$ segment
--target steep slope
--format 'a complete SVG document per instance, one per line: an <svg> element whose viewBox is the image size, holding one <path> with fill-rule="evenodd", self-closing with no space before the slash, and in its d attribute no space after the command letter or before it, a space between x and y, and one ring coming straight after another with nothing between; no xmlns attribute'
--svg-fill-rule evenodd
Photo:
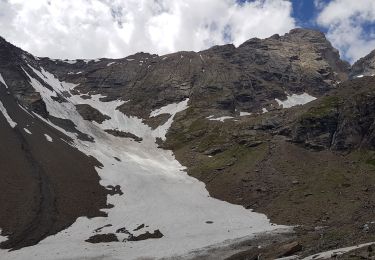
<svg viewBox="0 0 375 260"><path fill-rule="evenodd" d="M36 116L29 112L22 106L22 102L28 103L30 108L43 114L44 106L39 94L31 90L27 83L26 79L18 67L21 62L13 52L21 51L7 44L5 48L2 44L0 53L1 57L0 67L2 83L0 83L0 96L1 120L0 129L2 144L0 149L1 175L1 209L0 220L1 234L8 237L7 241L0 244L1 248L16 249L27 246L33 245L48 236L53 235L71 225L80 216L94 217L106 215L99 210L107 207L106 198L107 192L105 188L99 185L99 177L94 168L100 165L98 161L83 154L67 144L71 139L39 120Z"/></svg>

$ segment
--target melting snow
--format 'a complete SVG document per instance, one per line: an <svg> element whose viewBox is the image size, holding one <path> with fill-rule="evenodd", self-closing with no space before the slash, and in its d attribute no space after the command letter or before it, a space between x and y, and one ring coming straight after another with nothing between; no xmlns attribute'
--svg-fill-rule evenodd
<svg viewBox="0 0 375 260"><path fill-rule="evenodd" d="M0 73L0 81L7 89L8 87L4 79Z"/></svg>
<svg viewBox="0 0 375 260"><path fill-rule="evenodd" d="M47 141L52 142L53 142L53 141L52 137L48 136L50 135L44 134L45 137Z"/></svg>
<svg viewBox="0 0 375 260"><path fill-rule="evenodd" d="M312 101L316 99L316 98L306 93L302 93L304 94L296 94L288 95L286 100L282 101L278 99L275 99L278 104L284 108L290 108L294 106L301 105L303 105Z"/></svg>
<svg viewBox="0 0 375 260"><path fill-rule="evenodd" d="M23 128L25 132L29 134L29 135L33 134L26 128Z"/></svg>
<svg viewBox="0 0 375 260"><path fill-rule="evenodd" d="M7 111L2 102L0 100L0 113L1 111L3 115L6 119L11 127L14 128L17 124L18 123L14 122L7 112Z"/></svg>
<svg viewBox="0 0 375 260"><path fill-rule="evenodd" d="M46 90L37 80L29 76L31 83L41 95L51 115L72 120L78 130L94 137L95 142L80 141L74 134L67 132L48 121L42 119L74 140L74 146L85 154L95 157L104 166L96 169L101 179L100 184L104 186L113 185L120 185L124 195L107 196L108 203L113 204L113 208L103 210L108 216L89 219L85 217L78 218L74 224L60 233L45 239L36 245L11 252L0 250L0 259L24 259L31 258L38 259L111 258L122 259L125 255L127 259L171 257L184 255L194 250L220 243L230 243L233 239L250 238L260 232L274 231L277 229L290 230L283 226L272 225L265 215L256 213L239 206L211 198L203 183L188 175L181 164L175 159L172 152L158 148L154 138L160 135L142 122L140 118L126 116L117 109L124 101L100 102L100 95L93 96L87 101L78 96L69 97L67 102L60 103L52 100L51 95L70 85L45 76L46 72L39 72L45 75L41 80L49 82L55 91ZM113 233L120 228L125 228L136 235L149 231L160 230L164 236L159 239L151 239L142 241L92 244L83 242L91 236L99 233ZM87 103L112 118L99 124L84 120L75 109L75 104ZM151 113L155 116L162 113L169 113L171 117L160 132L167 131L175 114L187 108L188 98L180 103L167 105ZM104 132L109 127L132 133L145 139L140 143L124 138L115 137ZM121 242L129 236L124 233L115 233ZM113 225L97 233L93 230L108 224ZM138 231L131 231L141 224L148 226ZM206 221L213 221L208 225ZM114 157L120 158L118 162Z"/></svg>

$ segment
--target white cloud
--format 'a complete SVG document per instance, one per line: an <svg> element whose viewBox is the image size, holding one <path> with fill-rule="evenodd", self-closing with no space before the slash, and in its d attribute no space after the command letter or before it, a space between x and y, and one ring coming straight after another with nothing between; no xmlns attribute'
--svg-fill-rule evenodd
<svg viewBox="0 0 375 260"><path fill-rule="evenodd" d="M375 23L375 0L334 0L326 5L325 4L317 19L318 24L328 29L327 37L332 43L336 47L342 52L349 61L353 62L366 55L374 49L375 49L375 32L370 29L370 25Z"/></svg>
<svg viewBox="0 0 375 260"><path fill-rule="evenodd" d="M292 5L288 0L257 0L239 4L234 0L67 0L63 1L41 0L0 0L0 35L13 43L38 56L48 56L54 58L72 58L122 57L140 51L162 54L182 50L201 50L216 44L232 42L237 45L252 37L264 38L276 33L284 33L295 27L295 20L291 17Z"/></svg>

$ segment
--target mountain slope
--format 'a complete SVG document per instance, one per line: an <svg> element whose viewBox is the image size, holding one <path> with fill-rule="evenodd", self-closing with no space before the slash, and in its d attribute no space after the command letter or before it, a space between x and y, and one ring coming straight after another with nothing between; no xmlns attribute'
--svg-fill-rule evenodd
<svg viewBox="0 0 375 260"><path fill-rule="evenodd" d="M23 259L30 254L34 258L66 258L125 257L135 259L139 257L176 257L193 258L206 257L238 259L263 254L265 259L287 256L289 246L306 254L374 239L373 233L357 227L367 225L371 231L373 193L372 189L374 145L373 121L374 79L369 77L347 81L354 69L344 62L322 33L304 29L296 29L283 36L275 35L267 39L251 39L237 48L231 45L217 46L202 52L182 52L162 56L140 53L121 59L111 59L62 61L36 57L0 39L0 69L1 133L4 138L4 146L13 148L0 154L3 167L1 177L6 180L1 193L6 213L0 216L2 249L22 249L11 252L0 250L1 259ZM292 234L291 228L282 225L301 225Z"/></svg>

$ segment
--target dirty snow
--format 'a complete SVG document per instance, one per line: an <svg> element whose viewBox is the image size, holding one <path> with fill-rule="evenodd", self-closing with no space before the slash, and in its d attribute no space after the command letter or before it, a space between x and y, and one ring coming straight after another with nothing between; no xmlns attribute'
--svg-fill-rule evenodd
<svg viewBox="0 0 375 260"><path fill-rule="evenodd" d="M307 93L302 93L304 94L297 94L287 95L287 99L282 101L278 99L275 99L275 100L278 104L284 108L290 108L294 106L307 104L308 103L314 100L316 100L316 98L312 96Z"/></svg>
<svg viewBox="0 0 375 260"><path fill-rule="evenodd" d="M8 87L4 79L0 73L0 81L7 89Z"/></svg>
<svg viewBox="0 0 375 260"><path fill-rule="evenodd" d="M101 179L100 184L104 186L113 185L120 185L124 195L108 195L107 201L115 207L104 210L109 216L92 218L81 217L70 227L63 231L42 241L37 245L10 252L0 250L0 259L76 259L91 258L124 259L132 259L152 257L159 258L185 255L194 250L220 243L229 243L233 240L241 238L251 238L255 233L280 230L289 231L288 227L272 225L265 215L256 213L237 205L233 205L210 197L203 183L189 176L182 165L175 158L171 151L160 149L155 142L156 133L139 118L126 116L115 108L127 101L100 102L100 95L93 96L87 101L78 96L67 98L68 102L59 103L52 100L51 95L63 88L69 89L70 84L56 81L39 70L44 77L36 80L29 76L30 80L45 101L48 111L51 115L72 120L78 130L94 137L95 142L88 142L80 140L72 133L67 132L48 121L44 120L73 139L75 147L89 156L95 157L104 166L96 169ZM164 236L159 239L151 239L142 241L92 244L83 241L96 234L114 233L118 229L124 227L135 235L159 229ZM99 124L83 120L75 108L75 104L87 103L112 118ZM132 133L145 139L140 143L126 138L115 137L104 132L108 127ZM179 103L166 106L153 113L153 115L163 112L171 114L171 122L178 111L187 108L188 99ZM55 91L48 90L40 84L41 80L51 83ZM128 234L117 233L119 240L128 239ZM108 224L113 224L97 233L93 230ZM138 231L132 231L141 224L148 226ZM206 221L213 221L208 225ZM114 157L120 158L118 162ZM168 125L162 130L167 130Z"/></svg>
<svg viewBox="0 0 375 260"><path fill-rule="evenodd" d="M17 124L17 123L13 121L11 117L9 115L6 109L1 101L0 102L0 111L6 119L11 127L14 128Z"/></svg>
<svg viewBox="0 0 375 260"><path fill-rule="evenodd" d="M53 142L53 141L52 137L47 134L44 134L45 137L48 142Z"/></svg>
<svg viewBox="0 0 375 260"><path fill-rule="evenodd" d="M32 134L27 128L23 128L26 133L30 135Z"/></svg>
<svg viewBox="0 0 375 260"><path fill-rule="evenodd" d="M303 260L307 260L324 259L331 259L331 257L335 257L353 251L367 246L374 245L375 243L375 242L370 242L372 243L367 243L349 247L337 249L319 253L305 258L303 258Z"/></svg>

